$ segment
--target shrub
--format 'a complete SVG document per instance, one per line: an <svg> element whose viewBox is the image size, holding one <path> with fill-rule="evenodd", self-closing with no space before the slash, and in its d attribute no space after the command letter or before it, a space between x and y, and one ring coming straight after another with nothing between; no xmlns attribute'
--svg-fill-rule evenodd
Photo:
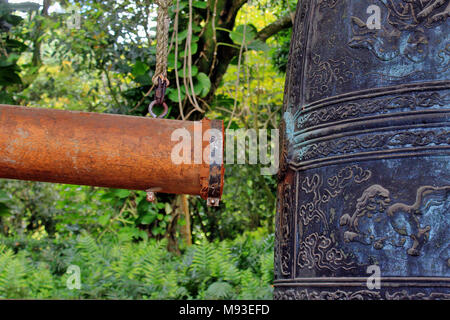
<svg viewBox="0 0 450 320"><path fill-rule="evenodd" d="M272 299L273 263L273 235L263 236L256 233L248 233L234 240L211 243L205 240L190 247L180 256L168 252L166 240L158 241L154 240L120 243L105 239L99 244L89 235L85 233L73 240L37 240L29 238L0 238L0 298L34 298L45 299L49 298L92 299ZM66 271L71 264L79 266L81 273L81 289L68 290L66 283L69 277Z"/></svg>

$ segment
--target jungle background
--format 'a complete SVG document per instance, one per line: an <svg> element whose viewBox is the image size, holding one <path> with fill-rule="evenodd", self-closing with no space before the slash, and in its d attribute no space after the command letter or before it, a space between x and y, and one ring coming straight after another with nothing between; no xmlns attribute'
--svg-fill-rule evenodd
<svg viewBox="0 0 450 320"><path fill-rule="evenodd" d="M276 208L276 176L262 176L258 165L227 165L223 200L219 208L209 208L201 198L190 196L159 195L156 203L146 202L145 192L8 180L0 180L0 298L86 299L272 299L274 220ZM13 1L0 0L0 103L34 107L147 116L147 108L153 97L152 78L155 67L156 33L156 5L152 0ZM169 13L171 17L168 77L171 83L168 93L169 114L165 118L195 120L205 117L224 120L226 128L277 129L280 120L285 73L296 0L173 0ZM81 273L81 288L70 290L67 285L70 265L79 266Z"/></svg>

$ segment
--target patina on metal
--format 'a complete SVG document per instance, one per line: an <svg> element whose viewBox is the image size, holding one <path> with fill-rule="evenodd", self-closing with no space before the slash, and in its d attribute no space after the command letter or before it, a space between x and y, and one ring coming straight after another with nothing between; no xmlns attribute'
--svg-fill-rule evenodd
<svg viewBox="0 0 450 320"><path fill-rule="evenodd" d="M222 194L224 173L223 160L223 122L218 120L184 121L146 118L120 115L79 112L0 105L0 177L4 178L116 188L147 191L149 201L154 201L156 193L165 193L199 195L210 203L218 205ZM184 157L182 163L172 161L172 154ZM187 148L175 148L185 141Z"/></svg>
<svg viewBox="0 0 450 320"><path fill-rule="evenodd" d="M297 10L287 74L283 120L283 149L279 174L275 260L275 299L450 299L450 18L450 0L300 0ZM380 29L372 28L367 22L374 12L371 4L379 7ZM378 284L375 278L378 267L382 281Z"/></svg>

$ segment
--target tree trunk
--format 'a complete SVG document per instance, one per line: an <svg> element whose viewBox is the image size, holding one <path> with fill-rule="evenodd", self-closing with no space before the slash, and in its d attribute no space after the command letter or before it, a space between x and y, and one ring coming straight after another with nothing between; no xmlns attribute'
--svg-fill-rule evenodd
<svg viewBox="0 0 450 320"><path fill-rule="evenodd" d="M182 229L181 227L181 232L183 235L183 237L187 246L191 246L192 244L191 225L191 221L189 207L188 196L186 195L182 195L181 194L180 199L181 210L184 216L185 220L185 225Z"/></svg>
<svg viewBox="0 0 450 320"><path fill-rule="evenodd" d="M209 0L209 7L211 11L210 18L205 30L200 40L199 47L203 49L198 53L194 60L199 59L197 64L199 71L209 75L211 82L211 89L205 100L208 104L213 101L215 93L219 86L232 60L239 54L239 50L233 42L228 32L221 30L217 30L217 28L221 29L234 30L237 15L242 6L246 4L249 0ZM289 13L262 29L257 35L260 40L265 42L269 38L282 30L292 26L292 14Z"/></svg>

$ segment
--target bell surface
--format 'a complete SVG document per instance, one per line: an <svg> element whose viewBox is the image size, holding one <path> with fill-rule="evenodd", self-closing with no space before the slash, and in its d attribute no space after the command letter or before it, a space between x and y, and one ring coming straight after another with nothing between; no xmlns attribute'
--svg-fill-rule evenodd
<svg viewBox="0 0 450 320"><path fill-rule="evenodd" d="M281 165L279 175L275 255L274 299L450 299L450 79L450 0L300 0L297 9L287 73L282 130Z"/></svg>

